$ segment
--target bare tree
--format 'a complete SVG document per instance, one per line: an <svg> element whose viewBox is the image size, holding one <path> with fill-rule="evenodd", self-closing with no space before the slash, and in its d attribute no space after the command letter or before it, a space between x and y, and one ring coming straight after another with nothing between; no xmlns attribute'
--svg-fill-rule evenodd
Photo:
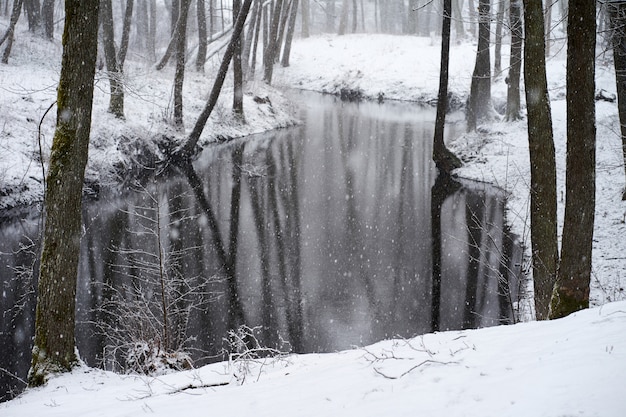
<svg viewBox="0 0 626 417"><path fill-rule="evenodd" d="M505 4L506 0L498 0L498 6L496 16L496 28L495 41L494 64L494 77L498 77L502 70L501 65L501 58L502 38L504 14Z"/></svg>
<svg viewBox="0 0 626 417"><path fill-rule="evenodd" d="M207 28L206 16L205 1L203 0L197 0L197 8L198 30L198 50L196 60L196 70L201 72L204 71L204 66L206 59L208 39Z"/></svg>
<svg viewBox="0 0 626 417"><path fill-rule="evenodd" d="M511 48L509 66L509 71L507 81L507 103L505 119L509 121L519 120L521 118L520 109L520 77L522 61L522 44L523 40L521 14L521 0L510 0L510 11L509 16L511 31Z"/></svg>
<svg viewBox="0 0 626 417"><path fill-rule="evenodd" d="M244 120L243 97L243 81L242 58L242 42L243 30L235 42L235 48L233 58L233 78L234 82L233 103L233 112L237 118L243 121ZM233 0L233 16L235 19L241 10L241 0Z"/></svg>
<svg viewBox="0 0 626 417"><path fill-rule="evenodd" d="M54 35L54 20L55 0L43 0L41 12L44 28L44 32L46 37L50 40L52 40Z"/></svg>
<svg viewBox="0 0 626 417"><path fill-rule="evenodd" d="M118 63L114 38L113 15L111 0L101 0L100 11L100 21L102 26L103 38L103 47L105 54L105 58L110 88L110 99L108 111L118 118L124 119L124 89L122 79L122 73L121 68Z"/></svg>
<svg viewBox="0 0 626 417"><path fill-rule="evenodd" d="M124 15L122 34L120 42L120 47L118 53L117 59L120 71L122 71L125 61L128 49L130 34L131 23L133 12L134 4L134 0L127 0Z"/></svg>
<svg viewBox="0 0 626 417"><path fill-rule="evenodd" d="M596 137L595 114L595 56L596 34L596 2L592 0L570 0L568 16L568 38L566 79L567 125L566 192L565 212L560 261L556 284L550 307L550 318L559 318L581 309L588 308L592 260L593 235L595 212L595 147Z"/></svg>
<svg viewBox="0 0 626 417"><path fill-rule="evenodd" d="M528 117L528 129L531 175L531 223L532 257L535 303L536 317L541 320L547 318L551 294L556 278L558 259L556 199L556 169L550 104L548 95L545 65L545 42L543 26L543 11L540 2L533 0L524 0L526 37L524 52L524 65L525 83Z"/></svg>
<svg viewBox="0 0 626 417"><path fill-rule="evenodd" d="M296 20L299 2L299 0L292 0L289 19L289 23L286 36L284 48L282 56L282 67L289 67L289 62L291 50L291 46L293 38L295 31Z"/></svg>
<svg viewBox="0 0 626 417"><path fill-rule="evenodd" d="M240 13L239 13L232 32L231 40L228 45L225 52L212 89L206 104L203 110L197 120L192 131L183 145L174 158L183 161L187 161L195 152L197 143L212 112L218 99L228 71L228 68L233 57L237 40L241 34L252 2L252 0L244 0Z"/></svg>
<svg viewBox="0 0 626 417"><path fill-rule="evenodd" d="M23 3L23 0L14 0L13 5L12 11L10 19L9 26L3 36L0 40L0 46L7 40L7 44L4 51L1 62L4 64L8 64L8 60L11 51L14 39L15 26L20 16Z"/></svg>
<svg viewBox="0 0 626 417"><path fill-rule="evenodd" d="M187 29L188 11L192 0L180 0L180 6L179 21L175 35L176 41L176 66L174 84L174 124L177 129L184 130L183 117L183 90L185 67L186 61Z"/></svg>
<svg viewBox="0 0 626 417"><path fill-rule="evenodd" d="M271 25L267 45L264 52L264 80L269 84L271 84L273 72L273 67L276 57L279 52L279 47L278 40L280 21L284 0L277 0L272 14Z"/></svg>
<svg viewBox="0 0 626 417"><path fill-rule="evenodd" d="M43 385L50 373L69 371L76 363L74 330L75 326L75 300L78 260L80 251L82 190L89 140L97 46L99 0L65 0L65 27L63 37L63 54L57 104L57 125L53 141L44 200L45 218L44 239L41 261L32 364L28 379L31 386Z"/></svg>
<svg viewBox="0 0 626 417"><path fill-rule="evenodd" d="M441 173L448 174L454 169L458 168L462 165L460 160L450 151L447 148L444 141L444 131L447 106L449 67L450 42L452 4L451 0L444 0L443 5L442 39L439 88L435 128L433 144L433 153L432 158Z"/></svg>
<svg viewBox="0 0 626 417"><path fill-rule="evenodd" d="M619 119L620 123L620 131L622 139L622 148L625 171L626 171L626 3L608 3L611 26L611 30L610 35L613 48L613 57L616 80ZM626 200L626 188L623 193L622 200Z"/></svg>
<svg viewBox="0 0 626 417"><path fill-rule="evenodd" d="M490 0L479 0L479 34L476 58L476 62L473 73L467 111L468 130L471 131L476 129L478 123L487 119L491 112L491 80L490 57L489 45L490 43Z"/></svg>

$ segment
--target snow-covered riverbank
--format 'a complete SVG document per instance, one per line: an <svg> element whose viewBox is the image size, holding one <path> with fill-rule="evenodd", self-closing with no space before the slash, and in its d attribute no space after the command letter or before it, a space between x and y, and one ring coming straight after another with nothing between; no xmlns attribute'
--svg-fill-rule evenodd
<svg viewBox="0 0 626 417"><path fill-rule="evenodd" d="M41 155L47 163L56 119L56 86L58 82L62 47L59 40L50 43L28 33L25 29L18 33L9 64L0 66L0 194L0 211L27 206L42 200L43 193ZM125 120L118 120L108 113L109 89L106 73L102 70L97 71L89 158L85 183L99 185L116 182L119 175L127 175L128 171L161 156L160 145L173 146L185 138L185 132L176 132L172 126L174 68L170 66L158 72L150 66L131 61L125 67ZM200 139L200 146L213 141L245 136L292 125L297 122L292 104L278 91L260 82L248 83L244 96L245 125L235 121L230 110L232 106L232 83L226 83L220 100ZM206 66L206 75L191 69L187 70L184 87L184 122L188 133L202 109L212 86L219 61L210 61Z"/></svg>
<svg viewBox="0 0 626 417"><path fill-rule="evenodd" d="M50 381L46 387L30 390L17 399L0 405L0 415L15 417L38 415L55 416L125 416L145 413L160 416L183 414L190 417L208 414L292 416L358 415L363 416L400 415L457 416L620 416L624 414L621 396L626 376L626 301L604 304L615 299L624 299L626 242L625 203L620 200L624 182L615 104L599 102L597 114L598 136L598 184L594 270L593 302L601 307L580 312L563 320L529 323L478 330L431 334L411 340L386 341L364 348L333 354L292 355L285 358L234 364L221 363L186 372L157 377L122 376L84 367ZM425 38L357 35L339 38L326 36L295 42L291 68L276 73L277 85L337 93L343 85L360 88L366 96L375 97L382 91L387 99L431 100L437 92L438 47ZM497 122L481 129L481 133L462 136L449 145L466 160L466 165L458 174L498 184L510 191L509 218L515 231L528 240L528 152L524 121L511 124ZM563 170L565 162L564 60L559 56L548 61L559 172L559 191L564 190ZM467 94L473 62L473 45L463 44L453 47L453 89L461 98ZM143 116L128 116L129 120L154 120L164 108L152 104L149 92L142 93L145 106L136 105ZM15 117L14 126L28 125L20 131L31 135L37 121L23 122L26 116L17 107L17 112L3 112L2 118ZM598 66L598 86L614 92L614 81L610 69ZM502 102L504 81L494 82L495 103ZM32 98L43 112L50 102L36 96ZM138 128L159 134L153 124ZM16 93L13 102L16 106L26 100ZM105 92L99 92L100 107L105 105ZM187 88L198 89L198 85L190 78ZM53 85L51 76L42 86ZM101 126L96 117L94 132ZM1 77L0 86L8 88ZM19 91L19 83L10 88ZM22 163L33 163L28 157Z"/></svg>
<svg viewBox="0 0 626 417"><path fill-rule="evenodd" d="M335 94L339 94L342 88L358 90L366 97L374 99L382 92L385 98L426 103L436 100L437 94L440 45L427 38L385 35L350 35L346 36L321 36L299 41L296 45L291 66L277 74L277 84L286 86ZM594 272L591 295L592 305L601 305L610 301L626 299L626 202L620 201L625 182L616 104L598 100L596 108L597 132L597 200L593 262ZM526 120L511 123L498 121L481 127L479 133L464 134L448 145L467 163L455 173L460 176L497 185L509 191L508 218L514 232L530 246L529 187L530 174ZM565 48L552 48L560 52L547 61L548 85L551 99L558 178L560 230L562 226L565 186L566 129L565 86ZM468 97L475 57L475 44L461 43L452 47L451 54L450 91L463 102ZM605 62L604 55L600 54L596 70L596 88L615 93L615 79L611 61ZM492 99L494 107L503 109L506 103L505 73L494 79L492 86ZM508 45L504 45L502 66L506 69L508 64Z"/></svg>

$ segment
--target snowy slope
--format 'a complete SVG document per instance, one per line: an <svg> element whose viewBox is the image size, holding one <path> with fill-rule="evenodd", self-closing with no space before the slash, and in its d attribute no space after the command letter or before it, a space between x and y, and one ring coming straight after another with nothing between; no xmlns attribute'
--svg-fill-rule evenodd
<svg viewBox="0 0 626 417"><path fill-rule="evenodd" d="M458 416L624 416L622 393L626 380L626 302L622 301L583 311L562 320L468 331L431 334L411 340L385 341L369 347L334 354L291 356L280 359L238 364L219 363L191 371L158 377L121 376L85 367L53 379L44 388L30 390L18 398L0 405L1 416L127 416L140 414L197 416L210 414L292 416L354 415L367 416L395 415ZM296 42L291 67L275 75L280 85L332 92L344 85L361 89L365 95L375 98L383 90L387 99L430 100L435 95L438 48L416 38L354 35L342 38L320 37ZM610 300L624 299L626 245L624 241L626 204L620 200L624 182L615 104L599 102L597 114L598 138L598 202L594 256L593 302L599 306ZM524 121L511 124L497 122L481 129L481 133L459 137L450 146L465 158L467 165L458 172L463 176L496 183L510 191L508 216L515 230L528 240L528 153ZM564 59L561 55L548 61L559 174L559 192L564 191L563 172L565 153ZM469 90L473 45L463 44L453 47L453 88L462 98ZM24 123L21 114L1 112L2 122L22 130L10 137L32 137L33 122ZM138 102L133 108L142 115L152 115L139 129L160 133L157 121L160 108ZM5 66L0 68L0 86L13 94L11 105L24 107L17 82L8 90L6 80L13 77ZM48 89L34 93L28 83L29 94L42 114L53 95ZM598 85L614 92L611 70L598 66ZM9 157L0 162L4 173L33 162L27 157L20 163ZM111 122L101 111L94 130L98 132ZM21 146L6 139L12 130L3 129L1 147ZM494 83L495 101L502 101L503 80ZM37 71L36 64L21 70ZM133 78L141 83L141 75Z"/></svg>
<svg viewBox="0 0 626 417"><path fill-rule="evenodd" d="M586 416L619 417L624 415L623 391L626 381L626 301L576 313L567 318L550 322L534 322L502 327L430 334L410 340L385 341L366 348L330 354L297 355L246 363L219 363L191 371L157 377L125 376L88 368L81 368L51 380L46 387L30 390L19 398L0 405L0 415L10 417L53 416L66 417L127 416L148 415L168 417L179 414L188 417L212 415L292 417L297 416L414 416L471 417Z"/></svg>
<svg viewBox="0 0 626 417"><path fill-rule="evenodd" d="M0 66L0 211L41 201L43 193L42 179L53 136L56 117L56 87L59 78L62 47L58 39L48 42L30 34L26 28L18 25L18 31L9 64ZM109 87L106 72L100 69L96 74L91 138L86 178L88 184L115 183L118 175L146 162L149 157L160 157L159 143L171 139L176 144L185 138L185 132L176 132L172 125L174 67L168 67L158 72L151 65L130 60L125 66L125 120L117 120L108 113ZM200 146L219 139L239 137L287 126L297 123L292 105L276 90L262 83L252 82L246 86L244 97L245 125L235 121L230 110L232 106L232 81L227 80L220 100L200 139ZM219 62L211 61L206 66L206 75L189 68L186 73L184 88L184 112L186 132L190 131L203 108L213 83ZM253 99L258 96L263 99L270 98L269 102ZM39 163L43 155L44 167Z"/></svg>

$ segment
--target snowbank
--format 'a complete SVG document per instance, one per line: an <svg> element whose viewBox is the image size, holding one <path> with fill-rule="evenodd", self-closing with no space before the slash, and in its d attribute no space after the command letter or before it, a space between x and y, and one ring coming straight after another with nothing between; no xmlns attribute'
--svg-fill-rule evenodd
<svg viewBox="0 0 626 417"><path fill-rule="evenodd" d="M292 417L344 415L366 417L422 415L426 416L465 417L591 416L618 417L625 413L622 398L626 375L626 301L580 312L564 319L548 322L535 322L486 329L429 334L410 340L385 341L366 348L330 354L291 355L283 358L234 363L218 363L195 370L157 377L119 375L94 369L82 368L53 379L45 387L30 390L18 398L0 405L0 414L12 417L48 416L73 417L150 415L168 417L181 414L187 417L212 415Z"/></svg>
<svg viewBox="0 0 626 417"><path fill-rule="evenodd" d="M24 28L18 31L9 64L0 66L0 211L29 205L41 201L43 194L42 178L49 156L56 119L56 87L59 78L62 47L59 40L48 42L32 35ZM125 120L118 120L108 113L109 91L108 79L105 70L97 70L89 158L86 174L86 183L96 187L102 184L115 183L120 175L127 176L129 171L160 159L162 146L173 147L185 138L185 132L176 132L172 126L174 68L170 67L158 72L151 66L129 60L125 67ZM245 125L236 121L232 115L232 84L227 81L220 100L200 139L200 146L214 141L245 136L295 124L297 120L291 104L280 92L260 82L248 83L244 96ZM206 75L187 68L184 87L184 121L188 133L191 129L209 94L219 62L210 61L206 66Z"/></svg>

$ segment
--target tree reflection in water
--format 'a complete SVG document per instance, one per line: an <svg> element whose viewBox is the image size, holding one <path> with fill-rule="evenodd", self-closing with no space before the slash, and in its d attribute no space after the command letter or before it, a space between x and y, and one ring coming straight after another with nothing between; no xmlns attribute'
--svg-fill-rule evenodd
<svg viewBox="0 0 626 417"><path fill-rule="evenodd" d="M167 249L192 248L179 267L182 275L204 278L207 291L223 295L191 315L186 333L195 337L187 346L196 354L196 364L204 363L220 353L228 330L242 324L259 328L257 339L271 348L287 341L294 352L320 352L344 349L393 337L407 337L432 331L484 326L512 322L516 288L522 251L507 233L501 193L481 185L461 186L437 174L430 160L434 123L434 111L405 105L335 102L333 98L314 96L305 98L301 116L304 125L208 148L192 166L183 167L159 181L158 198L164 202L169 232L163 242ZM85 226L78 298L80 320L77 344L83 358L92 365L102 360L102 338L93 337L91 322L100 318L93 312L111 296L94 290L94 283L114 284L119 280L108 266L120 261L110 247L142 243L127 233L137 219L127 214L141 204L141 195L129 192L122 196L104 192L99 201L85 205ZM2 232L12 240L3 242L1 276L12 277L11 267L25 262L12 254L19 243L17 233L9 236L3 223ZM21 323L4 320L0 352L11 352L21 348L28 357L28 347L6 336L13 326L30 329L24 317ZM27 369L4 354L0 355L0 366L24 376ZM452 123L447 130L453 136L464 130L463 126ZM182 207L189 213L183 218L175 217ZM23 234L36 237L36 228ZM1 301L15 303L14 295Z"/></svg>

